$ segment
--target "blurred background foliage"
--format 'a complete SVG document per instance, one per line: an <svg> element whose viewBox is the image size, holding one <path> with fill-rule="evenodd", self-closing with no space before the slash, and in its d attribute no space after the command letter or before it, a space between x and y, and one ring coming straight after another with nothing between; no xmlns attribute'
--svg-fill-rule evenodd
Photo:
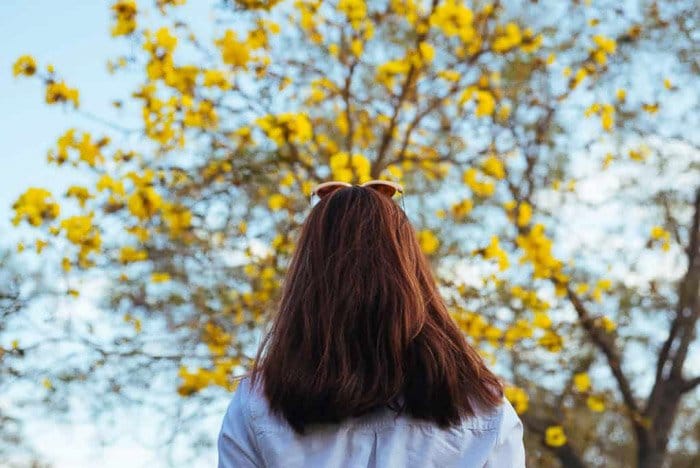
<svg viewBox="0 0 700 468"><path fill-rule="evenodd" d="M697 466L700 440L696 328L700 309L697 286L700 279L700 141L698 137L698 9L695 1L457 1L256 1L119 0L111 3L111 35L123 44L123 55L105 58L111 73L131 75L137 83L127 96L114 96L114 115L92 115L80 96L80 83L64 80L59 69L28 54L17 58L12 71L20 79L34 79L47 104L88 116L103 127L101 134L70 127L50 146L46 161L58 171L72 166L83 175L63 193L52 193L30 181L13 206L13 222L28 234L3 260L0 296L0 387L8 396L0 401L0 454L23 441L19 408L41 404L50 419L65 417L78 397L102 426L109 427L117 407L149 407L160 418L161 446L188 446L188 452L167 459L174 467L193 463L211 448L216 434L195 429L205 413L216 418L251 361L261 332L275 309L286 266L314 184L331 179L357 183L379 177L403 183L406 209L456 321L508 384L507 395L525 422L528 466ZM208 24L191 24L187 12L193 8L210 10Z"/></svg>

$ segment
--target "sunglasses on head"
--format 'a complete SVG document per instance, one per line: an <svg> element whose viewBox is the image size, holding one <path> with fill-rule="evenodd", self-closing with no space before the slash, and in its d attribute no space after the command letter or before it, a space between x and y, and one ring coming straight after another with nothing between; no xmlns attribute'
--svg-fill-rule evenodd
<svg viewBox="0 0 700 468"><path fill-rule="evenodd" d="M358 185L358 186L371 188L388 197L391 198L397 193L403 195L403 187L397 183L385 180L373 179ZM339 189L353 186L353 184L341 181L328 181L317 185L311 192L311 199L315 194L320 199L321 199Z"/></svg>

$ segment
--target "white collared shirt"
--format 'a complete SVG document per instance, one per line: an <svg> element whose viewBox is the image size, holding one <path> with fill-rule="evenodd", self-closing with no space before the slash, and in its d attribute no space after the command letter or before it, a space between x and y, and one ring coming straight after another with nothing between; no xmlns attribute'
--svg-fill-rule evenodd
<svg viewBox="0 0 700 468"><path fill-rule="evenodd" d="M466 419L458 426L443 430L432 423L397 414L388 408L355 418L351 418L339 424L316 425L303 436L296 434L285 420L270 412L266 400L258 386L253 390L247 376L239 384L225 415L218 438L218 468L268 467L273 468L370 468L426 468L431 467L520 468L525 467L522 423L510 403L505 398L499 407Z"/></svg>

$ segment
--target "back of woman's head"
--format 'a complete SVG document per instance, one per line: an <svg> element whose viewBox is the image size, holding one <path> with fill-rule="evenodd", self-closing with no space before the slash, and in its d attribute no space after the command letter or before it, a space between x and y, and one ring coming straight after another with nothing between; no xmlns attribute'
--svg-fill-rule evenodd
<svg viewBox="0 0 700 468"><path fill-rule="evenodd" d="M253 383L261 378L271 410L282 415L297 432L303 433L307 424L337 422L387 405L417 418L432 421L444 428L475 413L478 407L489 408L499 404L502 397L501 383L485 366L477 352L468 344L452 319L438 290L428 262L420 248L414 230L402 209L388 196L368 187L353 186L339 189L321 199L312 209L302 228L284 283L280 306L269 331L261 344L252 373Z"/></svg>

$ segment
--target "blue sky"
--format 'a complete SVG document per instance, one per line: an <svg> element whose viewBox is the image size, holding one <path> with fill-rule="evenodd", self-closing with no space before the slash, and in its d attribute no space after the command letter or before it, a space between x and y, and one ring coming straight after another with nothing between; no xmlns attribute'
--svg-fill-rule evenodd
<svg viewBox="0 0 700 468"><path fill-rule="evenodd" d="M95 124L59 106L49 107L44 102L44 88L38 80L12 77L12 65L19 55L32 54L43 69L50 62L69 84L80 88L82 104L86 110L98 114L109 110L110 95L104 95L104 81L109 79L105 64L105 57L116 55L122 46L109 35L110 14L107 1L58 2L50 0L6 0L0 3L0 40L3 45L0 55L0 113L2 120L0 135L3 151L0 155L3 169L0 173L0 231L2 235L2 246L14 240L19 233L10 228L11 205L18 195L29 186L40 186L59 191L76 180L76 174L67 167L59 171L46 163L46 151L51 148L58 136L71 126L98 130Z"/></svg>
<svg viewBox="0 0 700 468"><path fill-rule="evenodd" d="M80 180L80 174L68 167L59 169L46 163L46 153L65 130L73 126L99 134L110 129L60 106L47 106L44 100L44 87L38 79L12 77L12 64L22 54L33 54L42 70L50 63L68 84L80 88L81 110L122 123L109 102L132 91L131 77L121 75L111 76L107 71L106 60L124 51L125 43L111 38L109 31L111 23L110 1L85 0L69 2L50 0L1 0L0 5L0 94L0 140L3 150L0 157L3 169L0 173L0 248L11 246L28 233L28 229L17 229L11 226L12 202L29 186L45 187L58 195L70 185ZM96 444L100 433L100 425L81 414L72 414L69 422L64 424L42 415L43 409L36 408L27 414L25 434L43 457L57 467L94 466L123 466L127 462L133 466L160 466L157 453L144 447L143 442L157 444L159 429L153 424L143 424L135 431L133 420L157 421L157 417L146 408L118 412L113 429L121 426L130 437L114 440L106 447ZM88 297L71 307L70 314L95 312ZM217 430L218 418L213 418L209 425L212 432ZM211 466L215 461L210 458L199 460Z"/></svg>

